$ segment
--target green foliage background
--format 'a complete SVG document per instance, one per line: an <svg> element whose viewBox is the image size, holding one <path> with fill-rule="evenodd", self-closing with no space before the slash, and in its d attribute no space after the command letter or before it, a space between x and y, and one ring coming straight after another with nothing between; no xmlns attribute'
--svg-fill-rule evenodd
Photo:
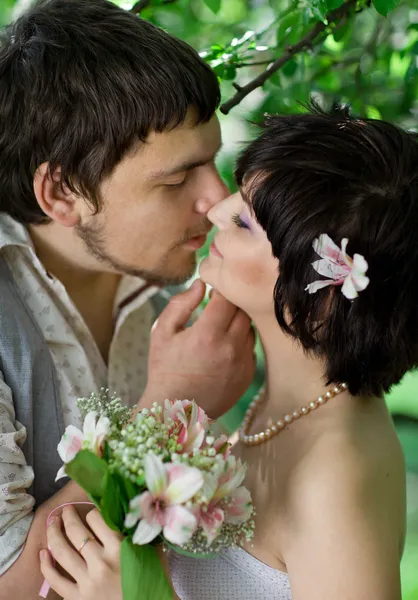
<svg viewBox="0 0 418 600"><path fill-rule="evenodd" d="M312 94L327 106L337 100L349 103L358 116L388 119L416 131L418 118L418 0L225 0L140 0L134 5L126 0L114 0L117 4L146 18L195 47L216 71L221 82L223 102L227 102L238 93L245 96L229 110L227 115L220 114L223 132L224 148L219 160L221 174L233 191L235 187L232 174L235 158L241 146L255 135L256 128L250 123L260 121L265 112L299 112ZM407 546L402 566L403 600L418 600L418 428L413 421L400 422L398 428L407 457L409 506ZM393 412L418 418L418 372L408 375L387 400ZM260 367L252 388L247 395L227 417L225 423L230 430L237 427L251 395L259 385L263 376L262 357L259 350ZM0 25L7 23L29 5L31 0L0 0ZM248 95L242 94L244 88L273 65L281 65Z"/></svg>

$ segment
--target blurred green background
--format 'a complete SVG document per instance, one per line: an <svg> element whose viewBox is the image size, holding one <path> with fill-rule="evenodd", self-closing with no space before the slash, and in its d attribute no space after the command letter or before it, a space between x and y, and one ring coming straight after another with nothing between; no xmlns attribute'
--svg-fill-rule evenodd
<svg viewBox="0 0 418 600"><path fill-rule="evenodd" d="M136 4L123 0L116 0L117 4L151 21L194 46L216 71L221 82L223 101L220 115L223 132L224 147L217 166L231 190L235 189L232 175L236 156L243 144L255 135L256 129L252 123L260 121L265 112L299 112L312 95L326 106L337 100L349 103L357 115L391 120L408 128L418 130L418 0L213 0L139 0ZM411 373L392 391L387 400L405 451L408 473L408 534L402 566L403 600L418 600L418 373ZM263 381L263 356L258 347L258 371L251 389L235 408L224 418L224 425L231 432L238 427L249 401ZM30 4L30 0L0 0L0 24L6 24ZM266 81L252 84L260 76Z"/></svg>

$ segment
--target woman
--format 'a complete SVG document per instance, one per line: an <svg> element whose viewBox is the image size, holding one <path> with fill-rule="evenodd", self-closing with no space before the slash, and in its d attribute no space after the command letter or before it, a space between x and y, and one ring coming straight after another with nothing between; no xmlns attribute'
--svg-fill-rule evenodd
<svg viewBox="0 0 418 600"><path fill-rule="evenodd" d="M213 208L208 215L219 231L200 272L202 279L250 315L260 334L266 361L266 389L254 402L245 419L234 453L248 463L246 483L257 511L254 543L244 549L232 549L213 559L194 559L172 553L168 556L173 586L180 600L401 600L399 565L405 538L405 474L403 454L382 395L418 362L418 143L416 136L383 122L353 119L345 108L328 115L315 110L309 114L269 118L260 137L247 148L238 161L237 180L241 191ZM101 570L102 583L111 566ZM96 592L105 598L106 586Z"/></svg>
<svg viewBox="0 0 418 600"><path fill-rule="evenodd" d="M247 414L234 452L248 463L246 485L250 489L257 512L254 544L244 550L231 550L213 560L190 559L171 553L170 566L175 591L182 600L291 600L401 600L399 565L405 538L405 472L402 451L382 395L418 362L418 138L384 122L353 119L345 108L328 115L316 110L310 114L268 118L261 136L247 148L239 159L236 176L241 191L213 208L208 215L219 231L200 271L201 278L250 315L260 335L266 359L266 388Z"/></svg>

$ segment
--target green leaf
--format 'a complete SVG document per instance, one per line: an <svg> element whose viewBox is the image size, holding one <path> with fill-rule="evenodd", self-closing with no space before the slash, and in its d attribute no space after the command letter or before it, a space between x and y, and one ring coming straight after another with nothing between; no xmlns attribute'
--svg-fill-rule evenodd
<svg viewBox="0 0 418 600"><path fill-rule="evenodd" d="M222 0L204 0L204 2L210 9L213 13L217 14L219 11L221 7Z"/></svg>
<svg viewBox="0 0 418 600"><path fill-rule="evenodd" d="M373 3L377 12L386 17L390 11L394 10L397 6L398 5L400 0L373 0Z"/></svg>
<svg viewBox="0 0 418 600"><path fill-rule="evenodd" d="M298 11L289 14L280 19L276 36L278 45L291 45L299 40L303 27L303 16L300 11Z"/></svg>
<svg viewBox="0 0 418 600"><path fill-rule="evenodd" d="M406 83L414 81L418 74L417 60L414 56L411 61L405 74L405 75L404 79Z"/></svg>
<svg viewBox="0 0 418 600"><path fill-rule="evenodd" d="M217 76L221 79L225 78L224 77L225 71L226 70L225 65L226 64L222 63L213 68L213 70Z"/></svg>
<svg viewBox="0 0 418 600"><path fill-rule="evenodd" d="M325 21L328 10L326 0L311 0L311 9L313 13L316 17L322 21Z"/></svg>
<svg viewBox="0 0 418 600"><path fill-rule="evenodd" d="M326 0L328 11L333 10L340 7L344 2L346 0Z"/></svg>
<svg viewBox="0 0 418 600"><path fill-rule="evenodd" d="M347 22L333 32L333 37L336 42L340 42L341 41L347 37L351 36L353 27L353 21L349 20L347 20Z"/></svg>
<svg viewBox="0 0 418 600"><path fill-rule="evenodd" d="M72 479L96 501L101 499L103 495L105 487L106 476L108 472L108 467L105 461L89 450L81 450L71 462L66 465L66 474Z"/></svg>
<svg viewBox="0 0 418 600"><path fill-rule="evenodd" d="M297 61L293 59L291 59L283 66L282 70L283 74L287 77L292 77L295 73L297 71L298 65Z"/></svg>
<svg viewBox="0 0 418 600"><path fill-rule="evenodd" d="M172 590L162 566L156 548L150 545L139 546L132 543L132 539L127 537L122 541L121 552L122 588L124 600L173 600L173 594Z"/></svg>
<svg viewBox="0 0 418 600"><path fill-rule="evenodd" d="M378 120L382 120L382 116L380 112L376 107L372 106L367 106L366 109L366 114L367 118Z"/></svg>
<svg viewBox="0 0 418 600"><path fill-rule="evenodd" d="M270 83L277 87L281 87L282 83L281 85L280 73L281 72L277 71L269 78Z"/></svg>
<svg viewBox="0 0 418 600"><path fill-rule="evenodd" d="M223 77L224 80L228 80L230 81L235 79L237 72L236 67L232 65L226 65L224 72Z"/></svg>
<svg viewBox="0 0 418 600"><path fill-rule="evenodd" d="M108 472L105 480L104 491L101 503L101 513L104 520L111 529L118 531L122 531L124 526L124 517L129 508L125 496L124 488L120 486L117 478Z"/></svg>

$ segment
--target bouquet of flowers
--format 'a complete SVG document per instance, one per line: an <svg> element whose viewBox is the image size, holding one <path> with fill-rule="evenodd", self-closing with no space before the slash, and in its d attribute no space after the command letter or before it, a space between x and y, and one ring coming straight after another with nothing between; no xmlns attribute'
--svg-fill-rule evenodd
<svg viewBox="0 0 418 600"><path fill-rule="evenodd" d="M245 475L245 465L230 454L230 448L226 436L216 437L211 433L209 420L205 412L192 401L165 401L164 406L154 405L152 409L143 409L133 419L129 409L117 398L103 389L100 394L77 400L84 417L83 432L71 425L67 428L58 447L58 451L64 463L56 477L69 476L82 487L99 510L109 527L122 533L124 537L121 548L122 587L124 600L151 599L165 600L174 597L159 559L155 546L160 543L178 552L201 557L251 540L254 531L253 508L248 490L241 485Z"/></svg>

